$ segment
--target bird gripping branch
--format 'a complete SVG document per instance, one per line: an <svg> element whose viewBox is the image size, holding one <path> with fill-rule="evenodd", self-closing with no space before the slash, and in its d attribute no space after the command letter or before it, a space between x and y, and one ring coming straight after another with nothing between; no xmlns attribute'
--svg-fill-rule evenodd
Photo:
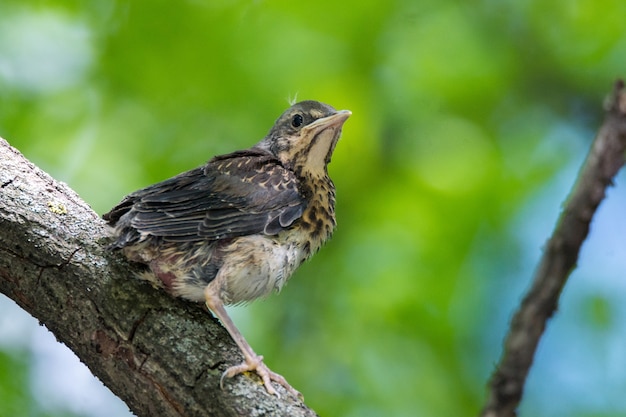
<svg viewBox="0 0 626 417"><path fill-rule="evenodd" d="M241 350L245 361L229 368L223 373L221 381L247 371L254 371L260 376L268 392L277 395L271 381L279 383L294 395L301 395L281 376L271 371L251 348L230 318L224 306L252 301L280 290L299 265L314 254L331 236L335 227L335 187L328 175L327 168L344 123L351 114L348 110L337 111L328 105L314 101L303 101L290 107L277 120L265 138L250 148L215 157L202 166L129 194L103 217L113 228L115 240L111 247L122 251L128 259L148 266L141 277L159 285L174 296L204 303L220 320Z"/></svg>

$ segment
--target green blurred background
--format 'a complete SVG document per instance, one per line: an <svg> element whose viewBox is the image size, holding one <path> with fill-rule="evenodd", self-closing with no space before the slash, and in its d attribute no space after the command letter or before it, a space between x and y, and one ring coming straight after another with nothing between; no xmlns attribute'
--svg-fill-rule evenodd
<svg viewBox="0 0 626 417"><path fill-rule="evenodd" d="M213 155L247 147L261 139L292 98L319 100L352 112L329 169L337 188L338 229L332 241L297 273L280 295L233 311L235 319L255 350L305 396L308 405L324 416L457 416L477 414L484 400L486 381L499 357L509 319L525 288L602 117L601 104L616 78L626 76L626 2L619 0L431 1L203 1L20 1L0 0L0 135L55 178L69 183L99 214L108 210L127 193L203 163ZM521 416L617 416L626 414L626 262L624 206L626 199L623 174L598 214L580 260L540 347L521 408ZM63 346L5 297L0 297L0 416L128 416L127 408L111 396Z"/></svg>

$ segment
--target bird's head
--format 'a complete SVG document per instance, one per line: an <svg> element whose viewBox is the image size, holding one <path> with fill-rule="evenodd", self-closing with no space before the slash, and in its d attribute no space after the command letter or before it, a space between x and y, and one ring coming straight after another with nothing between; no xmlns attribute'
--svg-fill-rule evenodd
<svg viewBox="0 0 626 417"><path fill-rule="evenodd" d="M304 173L317 176L326 175L326 169L341 133L343 124L352 113L347 110L337 111L331 106L315 101L302 101L290 107L279 117L266 137L257 145L271 152L285 165Z"/></svg>

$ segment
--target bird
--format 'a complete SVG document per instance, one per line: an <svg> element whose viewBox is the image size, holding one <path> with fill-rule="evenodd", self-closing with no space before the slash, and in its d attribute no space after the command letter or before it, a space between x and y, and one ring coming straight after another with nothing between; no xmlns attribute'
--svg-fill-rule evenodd
<svg viewBox="0 0 626 417"><path fill-rule="evenodd" d="M146 266L139 276L162 288L175 297L203 303L220 321L239 348L244 358L242 363L228 367L220 377L220 387L224 390L224 380L245 372L254 372L259 375L267 392L279 396L272 383L281 384L290 393L301 398L301 394L287 383L284 377L270 370L253 350L227 313L226 305L244 304L279 291L300 265L314 254L330 239L336 226L335 205L335 188L327 168L345 122L353 114L348 110L337 111L331 106L314 100L306 100L292 105L282 113L264 138L250 148L214 157L203 165L129 194L102 217L110 227L114 241L108 248L120 251L129 260Z"/></svg>

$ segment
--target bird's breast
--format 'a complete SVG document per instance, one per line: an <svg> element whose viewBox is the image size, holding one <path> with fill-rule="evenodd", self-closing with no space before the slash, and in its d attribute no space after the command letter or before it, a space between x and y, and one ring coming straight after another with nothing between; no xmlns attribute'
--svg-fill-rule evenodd
<svg viewBox="0 0 626 417"><path fill-rule="evenodd" d="M285 232L289 240L294 242L301 248L306 259L319 250L322 245L331 237L336 225L335 212L335 191L334 186L329 177L317 179L310 179L307 181L308 187L304 190L308 197L307 205L300 219L294 223L293 227Z"/></svg>

